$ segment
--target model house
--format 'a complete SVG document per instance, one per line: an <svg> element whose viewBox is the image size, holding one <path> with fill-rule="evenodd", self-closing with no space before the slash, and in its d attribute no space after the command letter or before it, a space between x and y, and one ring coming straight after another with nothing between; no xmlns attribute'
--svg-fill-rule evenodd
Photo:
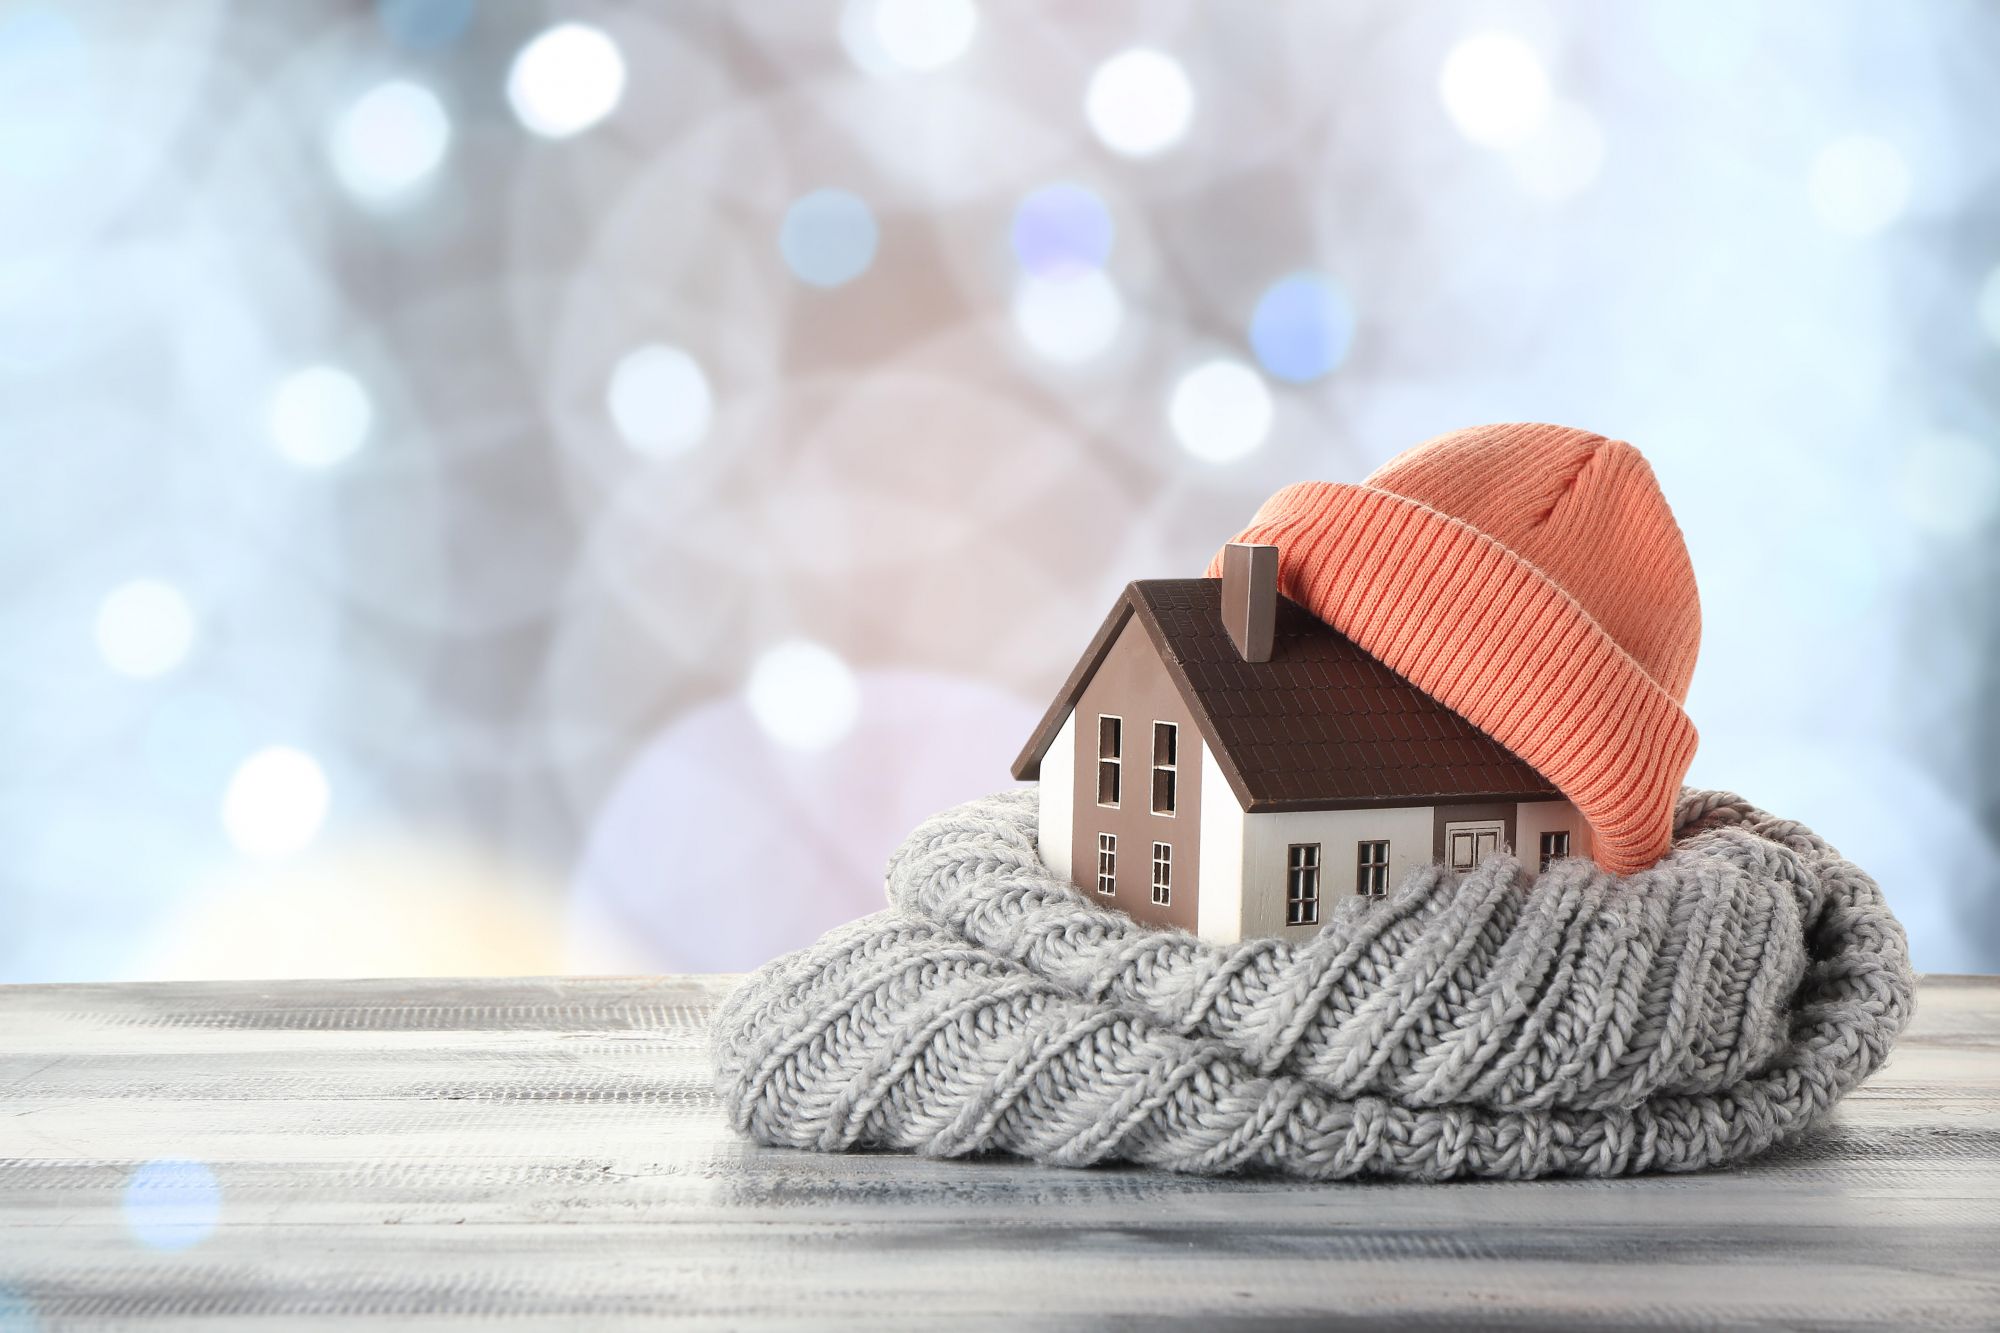
<svg viewBox="0 0 2000 1333"><path fill-rule="evenodd" d="M1543 777L1487 735L1276 590L1277 547L1230 546L1221 577L1133 582L1120 596L1013 768L1017 779L1039 779L1039 847L1044 861L1086 893L1143 921L1185 928L1215 942L1315 931L1338 895L1382 896L1410 870L1434 859L1463 870L1496 851L1515 851L1532 874L1558 857L1589 854L1589 829L1577 810Z"/></svg>

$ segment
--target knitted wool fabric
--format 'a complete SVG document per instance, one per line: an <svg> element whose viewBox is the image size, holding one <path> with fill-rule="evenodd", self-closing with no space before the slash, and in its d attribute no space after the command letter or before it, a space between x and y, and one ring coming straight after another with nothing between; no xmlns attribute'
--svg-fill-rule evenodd
<svg viewBox="0 0 2000 1333"><path fill-rule="evenodd" d="M1653 862L1670 843L1674 800L1694 754L1697 732L1682 710L1700 641L1699 605L1693 570L1678 527L1645 460L1631 445L1572 428L1548 425L1496 425L1452 432L1402 453L1358 485L1310 482L1285 487L1265 503L1237 540L1279 547L1279 590L1493 737L1561 789L1594 828L1593 856L1612 871L1629 874ZM1208 574L1221 575L1219 554Z"/></svg>
<svg viewBox="0 0 2000 1333"><path fill-rule="evenodd" d="M889 863L889 907L755 972L719 1010L712 1033L720 1094L736 1128L761 1143L830 1151L882 1147L945 1157L1002 1151L1070 1167L1124 1159L1197 1174L1256 1170L1316 1179L1592 1176L1700 1168L1741 1160L1809 1127L1882 1062L1912 1013L1913 981L1903 935L1873 880L1809 830L1720 791L1681 791L1673 847L1654 868L1622 879L1581 858L1559 861L1527 887L1519 861L1502 853L1459 875L1435 864L1412 873L1386 900L1342 899L1316 937L1217 946L1098 907L1046 869L1035 850L1035 793L1013 792L965 804L920 825Z"/></svg>

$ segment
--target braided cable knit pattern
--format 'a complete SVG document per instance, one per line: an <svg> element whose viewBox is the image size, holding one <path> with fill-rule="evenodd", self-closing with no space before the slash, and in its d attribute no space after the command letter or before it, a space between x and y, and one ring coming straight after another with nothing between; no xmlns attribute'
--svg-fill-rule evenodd
<svg viewBox="0 0 2000 1333"><path fill-rule="evenodd" d="M1067 1166L1122 1160L1199 1173L1257 1170L1326 1180L1367 1175L1434 1179L1689 1170L1740 1160L1810 1126L1883 1061L1912 1013L1913 981L1903 934L1872 879L1802 825L1774 817L1727 793L1683 788L1670 852L1649 870L1620 878L1581 858L1558 862L1529 885L1517 860L1502 854L1461 875L1433 865L1412 873L1386 900L1342 899L1316 937L1219 946L1149 927L1087 901L1039 861L1032 791L973 801L923 823L890 860L889 908L755 972L719 1011L713 1037L719 1089L735 1127L759 1142L831 1151L886 1147L945 1157L1000 1151Z"/></svg>

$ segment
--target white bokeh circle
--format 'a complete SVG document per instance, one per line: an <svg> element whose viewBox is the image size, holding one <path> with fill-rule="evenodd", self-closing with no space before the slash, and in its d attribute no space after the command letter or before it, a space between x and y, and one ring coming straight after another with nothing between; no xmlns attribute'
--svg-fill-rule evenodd
<svg viewBox="0 0 2000 1333"><path fill-rule="evenodd" d="M840 18L841 41L858 67L870 74L929 73L947 67L963 57L972 44L979 25L979 12L972 0L849 0Z"/></svg>
<svg viewBox="0 0 2000 1333"><path fill-rule="evenodd" d="M822 751L845 737L854 727L861 704L853 670L823 643L794 639L768 649L756 659L746 686L746 698L753 716L770 739L793 750Z"/></svg>
<svg viewBox="0 0 2000 1333"><path fill-rule="evenodd" d="M1181 62L1161 50L1142 47L1124 51L1103 62L1091 75L1084 100L1085 119L1100 141L1117 153L1133 157L1152 157L1172 147L1185 137L1195 112L1195 90Z"/></svg>
<svg viewBox="0 0 2000 1333"><path fill-rule="evenodd" d="M1017 282L1011 308L1015 328L1026 345L1041 358L1058 365L1076 365L1097 358L1113 344L1123 323L1124 305L1114 284L1100 269L1025 276Z"/></svg>
<svg viewBox="0 0 2000 1333"><path fill-rule="evenodd" d="M255 752L243 760L231 778L221 801L221 819L229 839L244 855L259 859L275 859L298 853L313 841L325 821L331 796L328 780L317 758L291 746L273 746Z"/></svg>
<svg viewBox="0 0 2000 1333"><path fill-rule="evenodd" d="M605 31L587 24L566 22L545 30L529 41L517 54L509 70L506 91L511 108L524 127L544 138L567 139L590 129L615 111L623 97L627 76L624 58L617 44Z"/></svg>
<svg viewBox="0 0 2000 1333"><path fill-rule="evenodd" d="M707 376L693 356L679 347L648 343L622 356L614 368L607 391L607 409L622 438L638 453L658 456L681 452L700 442L707 433L714 414L713 394Z"/></svg>
<svg viewBox="0 0 2000 1333"><path fill-rule="evenodd" d="M337 366L321 364L306 367L286 375L272 388L265 414L266 430L273 447L286 460L305 468L325 468L347 460L364 446L373 423L373 407L366 389L353 374Z"/></svg>
<svg viewBox="0 0 2000 1333"><path fill-rule="evenodd" d="M194 645L196 627L194 613L184 593L175 585L154 577L128 581L111 590L100 604L95 623L95 636L100 656L113 671L132 678L148 679L168 674L185 660Z"/></svg>
<svg viewBox="0 0 2000 1333"><path fill-rule="evenodd" d="M1506 32L1480 32L1461 39L1447 54L1438 76L1438 93L1453 123L1468 140L1485 147L1506 148L1522 143L1539 128L1551 105L1551 89L1540 55L1525 38Z"/></svg>
<svg viewBox="0 0 2000 1333"><path fill-rule="evenodd" d="M398 79L376 86L357 99L336 121L329 139L329 155L337 177L350 192L368 204L387 203L407 195L435 173L446 156L452 137L451 123L440 100L429 88L410 80Z"/></svg>
<svg viewBox="0 0 2000 1333"><path fill-rule="evenodd" d="M1168 418L1175 438L1186 452L1205 463L1230 463L1256 450L1265 441L1274 420L1274 406L1268 386L1254 368L1232 358L1214 358L1187 371L1173 385L1168 402Z"/></svg>

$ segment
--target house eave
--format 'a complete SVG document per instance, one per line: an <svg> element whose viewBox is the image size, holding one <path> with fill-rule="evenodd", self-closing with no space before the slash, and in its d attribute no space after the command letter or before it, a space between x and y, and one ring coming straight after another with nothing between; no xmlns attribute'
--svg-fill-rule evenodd
<svg viewBox="0 0 2000 1333"><path fill-rule="evenodd" d="M1389 809L1499 803L1529 803L1564 800L1561 792L1515 792L1469 793L1419 793L1391 798L1255 800L1244 803L1245 814L1318 812L1366 809Z"/></svg>
<svg viewBox="0 0 2000 1333"><path fill-rule="evenodd" d="M1395 797L1276 799L1253 797L1250 779L1230 747L1221 743L1214 718L1142 590L1150 581L1127 583L1010 770L1018 781L1032 781L1040 778L1040 763L1121 632L1135 617L1188 711L1239 807L1248 814L1394 808L1464 804L1541 802L1565 799L1562 793L1551 788L1525 791L1412 793Z"/></svg>

